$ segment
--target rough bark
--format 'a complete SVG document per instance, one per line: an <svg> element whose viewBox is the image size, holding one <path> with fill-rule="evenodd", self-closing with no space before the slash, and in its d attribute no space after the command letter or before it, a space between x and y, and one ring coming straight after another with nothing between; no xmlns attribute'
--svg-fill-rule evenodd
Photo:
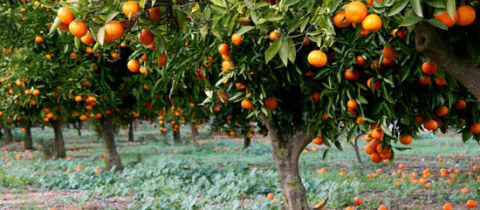
<svg viewBox="0 0 480 210"><path fill-rule="evenodd" d="M29 122L28 123L25 127L26 130L25 133L24 146L26 150L30 150L33 149L33 140L31 130L31 124L33 123Z"/></svg>
<svg viewBox="0 0 480 210"><path fill-rule="evenodd" d="M53 157L58 159L59 158L65 158L66 156L66 152L65 147L62 130L61 131L62 123L63 122L56 120L52 120L50 121L55 135L54 140Z"/></svg>
<svg viewBox="0 0 480 210"><path fill-rule="evenodd" d="M173 131L173 134L174 144L181 144L182 142L181 140L180 129L176 131Z"/></svg>
<svg viewBox="0 0 480 210"><path fill-rule="evenodd" d="M313 132L309 131L299 131L287 138L283 136L277 123L272 119L262 114L261 113L260 118L265 125L267 126L271 140L273 154L277 168L279 173L280 185L282 189L282 209L287 210L310 210L307 200L306 191L304 187L300 176L298 164L300 153L310 143L313 138Z"/></svg>
<svg viewBox="0 0 480 210"><path fill-rule="evenodd" d="M13 136L10 128L6 128L5 126L4 131L4 135L5 145L12 143L13 143Z"/></svg>
<svg viewBox="0 0 480 210"><path fill-rule="evenodd" d="M120 171L123 170L123 165L121 161L121 159L117 151L116 146L114 130L113 119L113 115L108 115L101 119L100 124L101 131L104 142L104 146L105 150L104 159L106 166L107 169L111 169L114 166L116 171Z"/></svg>
<svg viewBox="0 0 480 210"><path fill-rule="evenodd" d="M471 59L460 57L454 52L452 46L448 45L446 37L442 37L438 29L424 22L422 22L415 25L415 40L416 50L421 53L430 58L448 74L461 83L480 101L480 83L478 82L480 79L480 69L475 65Z"/></svg>
<svg viewBox="0 0 480 210"><path fill-rule="evenodd" d="M193 143L196 143L198 140L198 132L195 128L195 123L191 123L190 128L191 126L191 139Z"/></svg>
<svg viewBox="0 0 480 210"><path fill-rule="evenodd" d="M128 141L133 142L134 140L134 136L133 125L133 121L130 121L129 124L128 140Z"/></svg>
<svg viewBox="0 0 480 210"><path fill-rule="evenodd" d="M243 149L245 149L249 147L251 143L251 138L247 137L245 137L244 140L244 144Z"/></svg>

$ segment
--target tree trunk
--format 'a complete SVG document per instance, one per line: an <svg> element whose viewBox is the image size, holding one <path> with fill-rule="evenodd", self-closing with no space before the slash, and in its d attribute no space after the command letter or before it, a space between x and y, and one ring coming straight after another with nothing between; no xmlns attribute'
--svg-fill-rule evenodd
<svg viewBox="0 0 480 210"><path fill-rule="evenodd" d="M10 128L5 127L4 130L5 135L4 133L5 146L6 145L12 143L13 143L13 136Z"/></svg>
<svg viewBox="0 0 480 210"><path fill-rule="evenodd" d="M181 140L180 129L176 131L173 131L173 134L174 144L181 144L182 142Z"/></svg>
<svg viewBox="0 0 480 210"><path fill-rule="evenodd" d="M66 128L69 129L70 129L70 123L67 122L66 124Z"/></svg>
<svg viewBox="0 0 480 210"><path fill-rule="evenodd" d="M134 140L134 136L133 125L133 121L130 121L129 124L128 140L128 141L133 142Z"/></svg>
<svg viewBox="0 0 480 210"><path fill-rule="evenodd" d="M312 131L298 131L289 137L288 139L283 136L277 123L272 119L262 114L259 117L268 128L270 137L272 142L271 142L273 154L279 175L280 185L282 189L282 209L287 210L310 210L307 200L306 191L304 187L300 176L298 164L300 153L310 143L313 138Z"/></svg>
<svg viewBox="0 0 480 210"><path fill-rule="evenodd" d="M24 146L26 150L30 150L33 149L33 140L31 130L31 124L33 123L29 122L28 123L25 128L26 129L25 133Z"/></svg>
<svg viewBox="0 0 480 210"><path fill-rule="evenodd" d="M164 142L166 145L170 145L168 141L167 134L167 132L162 132L161 130L161 136L163 137L161 137Z"/></svg>
<svg viewBox="0 0 480 210"><path fill-rule="evenodd" d="M190 126L191 128L191 139L193 143L196 143L198 140L198 136L197 138L198 132L195 128L195 124L193 123L192 122Z"/></svg>
<svg viewBox="0 0 480 210"><path fill-rule="evenodd" d="M355 142L351 142L350 144L351 144L355 151L356 157L359 164L362 164L362 160L360 155L358 145L358 141L359 137L363 136L362 135L359 135L355 138Z"/></svg>
<svg viewBox="0 0 480 210"><path fill-rule="evenodd" d="M244 144L243 149L245 149L249 147L251 143L251 138L247 137L245 137L244 140Z"/></svg>
<svg viewBox="0 0 480 210"><path fill-rule="evenodd" d="M65 143L64 145L63 134L61 128L62 124L61 121L55 120L51 120L52 127L54 131L55 136L54 139L54 145L53 154L54 158L65 158L66 156Z"/></svg>
<svg viewBox="0 0 480 210"><path fill-rule="evenodd" d="M79 137L80 136L82 136L82 131L81 133L82 127L82 121L79 121L78 124L77 129Z"/></svg>
<svg viewBox="0 0 480 210"><path fill-rule="evenodd" d="M108 115L101 119L100 123L100 127L102 135L104 142L104 146L105 150L104 159L107 169L111 169L114 166L116 171L120 171L123 170L123 166L119 155L116 148L114 129L113 120L113 115Z"/></svg>
<svg viewBox="0 0 480 210"><path fill-rule="evenodd" d="M444 69L444 71L462 84L480 101L480 83L478 82L480 79L480 68L475 65L472 59L463 58L458 56L448 44L446 38L441 36L438 29L425 22L421 22L415 25L415 43L417 51L432 59L437 64Z"/></svg>

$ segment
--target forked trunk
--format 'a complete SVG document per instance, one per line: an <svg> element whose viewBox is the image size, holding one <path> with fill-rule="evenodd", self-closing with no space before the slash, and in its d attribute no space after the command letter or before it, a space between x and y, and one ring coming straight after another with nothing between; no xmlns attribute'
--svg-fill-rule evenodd
<svg viewBox="0 0 480 210"><path fill-rule="evenodd" d="M245 137L244 140L244 144L243 149L245 149L249 147L251 143L251 138L247 137Z"/></svg>
<svg viewBox="0 0 480 210"><path fill-rule="evenodd" d="M193 123L192 122L190 126L191 128L191 139L193 143L197 142L198 140L198 132L195 128L195 124Z"/></svg>
<svg viewBox="0 0 480 210"><path fill-rule="evenodd" d="M133 121L131 121L130 123L129 121L129 125L128 140L131 142L135 141L134 140L134 136L133 125Z"/></svg>
<svg viewBox="0 0 480 210"><path fill-rule="evenodd" d="M312 132L314 131L298 131L287 138L283 136L277 123L273 119L269 118L264 115L260 115L260 117L269 130L269 135L271 139L272 150L276 165L279 174L280 186L282 189L282 201L283 199L282 208L284 210L310 210L307 200L306 191L304 187L300 176L298 163L301 152L311 141L313 137Z"/></svg>
<svg viewBox="0 0 480 210"><path fill-rule="evenodd" d="M25 135L24 146L26 150L30 150L33 149L33 140L31 130L31 122L28 122L28 123L25 128L26 129L25 131Z"/></svg>
<svg viewBox="0 0 480 210"><path fill-rule="evenodd" d="M106 166L107 169L111 169L114 166L116 171L120 171L123 170L123 166L119 155L116 148L114 129L113 120L113 115L108 115L101 119L100 123L102 136L104 141L104 146L105 150L104 159Z"/></svg>
<svg viewBox="0 0 480 210"><path fill-rule="evenodd" d="M12 143L13 143L13 136L10 128L5 127L4 130L4 137L5 143L6 145Z"/></svg>
<svg viewBox="0 0 480 210"><path fill-rule="evenodd" d="M173 134L174 144L181 144L182 142L181 140L180 129L176 131L173 131Z"/></svg>
<svg viewBox="0 0 480 210"><path fill-rule="evenodd" d="M52 127L55 135L54 140L53 157L58 159L59 158L65 158L66 156L65 144L64 143L62 129L61 131L62 122L57 120L51 120Z"/></svg>
<svg viewBox="0 0 480 210"><path fill-rule="evenodd" d="M363 135L360 135L355 138L355 142L351 143L351 144L355 151L356 156L358 163L362 164L362 160L359 152L358 141L358 139Z"/></svg>

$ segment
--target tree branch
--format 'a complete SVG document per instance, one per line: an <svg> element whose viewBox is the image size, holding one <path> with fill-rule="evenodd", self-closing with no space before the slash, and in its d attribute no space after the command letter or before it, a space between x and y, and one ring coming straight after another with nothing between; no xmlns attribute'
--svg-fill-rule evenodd
<svg viewBox="0 0 480 210"><path fill-rule="evenodd" d="M480 79L480 68L475 65L472 60L459 57L453 51L452 47L447 43L446 38L441 37L438 29L424 22L416 24L415 31L416 35L415 38L415 43L417 51L423 54L431 59L444 70L444 71L462 84L480 101L480 83L478 82Z"/></svg>

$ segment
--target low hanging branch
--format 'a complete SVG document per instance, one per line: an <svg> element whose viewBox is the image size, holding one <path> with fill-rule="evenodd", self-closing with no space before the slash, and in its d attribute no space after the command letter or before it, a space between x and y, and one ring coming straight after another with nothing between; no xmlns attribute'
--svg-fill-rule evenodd
<svg viewBox="0 0 480 210"><path fill-rule="evenodd" d="M454 53L452 47L448 44L446 39L441 36L438 29L424 22L416 24L415 31L416 34L415 39L415 43L417 51L427 56L444 69L445 72L461 83L480 101L480 83L478 82L480 79L480 68L475 65L471 59L460 57Z"/></svg>

